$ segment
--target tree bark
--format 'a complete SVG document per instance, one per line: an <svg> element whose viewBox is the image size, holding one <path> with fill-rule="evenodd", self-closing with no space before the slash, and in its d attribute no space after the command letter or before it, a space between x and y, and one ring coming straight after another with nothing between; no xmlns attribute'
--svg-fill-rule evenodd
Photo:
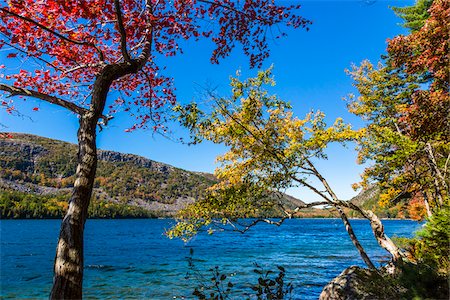
<svg viewBox="0 0 450 300"><path fill-rule="evenodd" d="M310 169L317 178L321 181L327 192L331 196L332 200L325 196L317 190L315 191L320 195L331 205L336 208L339 213L342 220L345 226L345 228L352 242L357 249L361 257L369 269L376 269L376 268L368 256L363 247L360 243L345 213L341 207L338 203L340 202L337 196L332 189L325 178L321 175L309 159L306 159L306 163L309 165Z"/></svg>
<svg viewBox="0 0 450 300"><path fill-rule="evenodd" d="M60 234L55 256L53 286L49 299L82 299L83 261L83 243L84 227L93 188L97 164L96 133L97 122L102 116L108 92L113 81L125 75L136 72L143 66L138 59L130 62L107 65L97 76L93 86L91 104L90 109L80 115L80 124L78 132L78 163L76 173L76 179L71 197L69 201L69 207L61 225Z"/></svg>
<svg viewBox="0 0 450 300"><path fill-rule="evenodd" d="M83 260L83 241L84 227L87 216L88 207L91 198L96 169L97 163L96 140L96 126L98 118L91 112L80 116L80 124L78 132L78 164L76 172L76 178L67 213L62 221L54 265L54 272L53 287L50 296L51 299L82 299Z"/></svg>
<svg viewBox="0 0 450 300"><path fill-rule="evenodd" d="M430 203L428 201L428 196L426 192L423 192L423 197L426 210L428 218L432 216L432 212L430 207Z"/></svg>
<svg viewBox="0 0 450 300"><path fill-rule="evenodd" d="M341 207L337 206L334 207L338 210L338 211L343 222L345 226L345 228L351 240L358 251L361 257L370 270L371 269L375 270L376 268L370 259L362 246L359 242L347 217Z"/></svg>
<svg viewBox="0 0 450 300"><path fill-rule="evenodd" d="M389 237L385 234L383 225L379 218L371 211L362 209L358 206L350 202L338 200L336 201L337 205L338 205L352 209L358 212L365 218L369 221L375 238L381 247L391 254L394 263L401 263L403 257L406 257L404 253L397 247Z"/></svg>
<svg viewBox="0 0 450 300"><path fill-rule="evenodd" d="M365 216L370 222L371 227L375 237L380 246L390 253L392 256L393 262L397 264L403 262L402 258L406 256L392 241L384 232L384 227L379 218L371 211L365 211Z"/></svg>
<svg viewBox="0 0 450 300"><path fill-rule="evenodd" d="M439 200L439 203L442 207L444 200L443 202L443 197L449 193L449 188L446 180L442 174L438 165L436 161L435 157L433 153L433 149L430 143L426 143L425 150L429 159L430 167L434 173L435 187L437 191L437 195Z"/></svg>

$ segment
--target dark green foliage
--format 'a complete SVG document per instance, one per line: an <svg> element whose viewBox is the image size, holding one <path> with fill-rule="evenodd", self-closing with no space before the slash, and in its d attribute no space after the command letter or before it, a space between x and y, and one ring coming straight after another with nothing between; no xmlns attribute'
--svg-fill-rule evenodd
<svg viewBox="0 0 450 300"><path fill-rule="evenodd" d="M2 219L12 218L16 219L21 218L63 218L68 205L67 202L69 194L47 195L37 195L12 191L0 191L0 215ZM158 217L161 215L156 212L149 211L142 208L121 203L110 202L100 199L92 199L88 212L90 218L145 218Z"/></svg>
<svg viewBox="0 0 450 300"><path fill-rule="evenodd" d="M395 299L449 299L449 294L447 278L437 273L427 265L422 263L417 264L405 263L397 267L397 271L394 275L388 274L383 271L379 272L372 272L368 273L367 270L360 270L358 276L361 288L364 293L370 295L365 299L384 299L388 300Z"/></svg>
<svg viewBox="0 0 450 300"><path fill-rule="evenodd" d="M448 206L445 206L428 219L421 230L417 232L416 237L412 239L396 239L396 242L403 248L410 252L413 258L421 264L425 265L434 270L434 272L448 276L450 271L449 269L450 265L449 261L450 251L450 210Z"/></svg>
<svg viewBox="0 0 450 300"><path fill-rule="evenodd" d="M293 285L290 283L285 284L284 280L285 274L285 269L281 266L277 266L278 270L278 275L272 279L269 275L274 274L274 272L270 271L265 271L262 267L255 263L256 268L254 270L255 274L259 274L258 283L252 286L252 290L255 291L256 296L258 300L261 299L273 300L280 299L292 299L291 294L293 290Z"/></svg>
<svg viewBox="0 0 450 300"><path fill-rule="evenodd" d="M394 282L407 289L403 295L403 299L449 299L449 288L447 280L447 277L437 273L435 269L424 263L413 264L407 263L400 267L400 274L394 277Z"/></svg>
<svg viewBox="0 0 450 300"><path fill-rule="evenodd" d="M392 8L396 14L404 20L403 27L407 28L413 32L419 30L424 24L426 20L429 16L428 10L432 4L433 0L417 0L415 5L406 7L394 7Z"/></svg>
<svg viewBox="0 0 450 300"><path fill-rule="evenodd" d="M416 246L417 258L424 260L426 262L433 262L440 270L449 272L450 240L450 210L449 206L445 206L433 215L424 226L424 228L417 233L419 240Z"/></svg>
<svg viewBox="0 0 450 300"><path fill-rule="evenodd" d="M396 238L395 242L410 253L410 259L415 263L406 263L400 267L399 275L395 277L395 284L405 287L407 290L404 295L404 299L449 299L449 286L448 281L450 273L449 265L450 247L450 210L448 206L445 206L426 221L422 229L416 233L416 237L411 239L405 238Z"/></svg>

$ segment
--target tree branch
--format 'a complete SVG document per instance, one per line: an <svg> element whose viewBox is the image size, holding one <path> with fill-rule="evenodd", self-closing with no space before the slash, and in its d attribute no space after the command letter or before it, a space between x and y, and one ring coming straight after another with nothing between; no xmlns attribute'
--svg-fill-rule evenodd
<svg viewBox="0 0 450 300"><path fill-rule="evenodd" d="M9 85L4 84L0 84L0 90L10 93L9 97L14 96L27 96L32 97L54 104L58 105L67 109L75 113L80 115L84 114L87 110L73 103L54 96L23 88L20 88Z"/></svg>
<svg viewBox="0 0 450 300"><path fill-rule="evenodd" d="M330 202L328 201L316 201L318 202L305 203L304 205L296 207L294 211L296 212L302 209L309 208L316 206L323 205L330 205Z"/></svg>
<svg viewBox="0 0 450 300"><path fill-rule="evenodd" d="M7 42L8 41L3 41L4 44L9 46L14 49L22 53L31 58L41 61L46 64L47 64L52 67L56 70L60 71L64 71L62 69L56 66L50 62L42 58L29 53L29 52L22 49L14 45Z"/></svg>
<svg viewBox="0 0 450 300"><path fill-rule="evenodd" d="M140 70L143 67L150 57L153 39L153 24L152 24L149 30L150 31L146 33L146 38L143 43L143 48L142 53L138 56L137 61L139 65L138 69ZM147 0L146 3L146 9L148 10L149 14L153 14L153 5L151 0Z"/></svg>
<svg viewBox="0 0 450 300"><path fill-rule="evenodd" d="M122 13L121 11L120 4L119 0L114 0L115 9L117 18L117 22L118 28L120 35L121 51L125 61L127 62L131 62L131 59L127 50L127 46L126 33L123 23Z"/></svg>
<svg viewBox="0 0 450 300"><path fill-rule="evenodd" d="M240 233L244 233L259 223L266 223L272 225L280 226L287 219L291 219L292 215L285 212L285 216L282 217L276 221L266 218L259 218L247 224L241 223L238 221L234 221L227 218L227 224L231 226L232 230ZM316 206L330 204L329 202L323 201L314 202L305 204L296 208L293 212L297 212L302 209L309 208ZM218 224L213 225L223 230L228 230Z"/></svg>
<svg viewBox="0 0 450 300"><path fill-rule="evenodd" d="M73 103L63 99L43 93L23 88L20 88L9 85L3 84L0 83L0 90L4 91L9 93L8 97L17 96L22 96L33 97L47 102L53 104L60 106L69 110L79 115L85 114L88 110ZM109 116L102 115L99 117L103 120L101 124L106 126L108 122L113 117Z"/></svg>
<svg viewBox="0 0 450 300"><path fill-rule="evenodd" d="M206 0L198 0L198 2L204 3L213 6L213 5L216 6L224 8L224 9L232 11L242 15L250 19L253 17L244 12L230 6L223 4L219 2L210 1ZM266 22L268 21L258 16L254 17L259 21Z"/></svg>
<svg viewBox="0 0 450 300"><path fill-rule="evenodd" d="M67 70L61 70L63 74L67 74L84 68L91 68L100 67L104 64L100 63L95 63L97 64L82 64Z"/></svg>
<svg viewBox="0 0 450 300"><path fill-rule="evenodd" d="M0 7L0 11L2 11L7 14L9 14L15 17L31 23L48 32L52 34L65 41L79 45L86 45L95 48L99 55L100 60L104 62L104 56L102 51L94 44L89 42L73 40L49 28L30 18L23 16L20 15L10 11L2 7Z"/></svg>

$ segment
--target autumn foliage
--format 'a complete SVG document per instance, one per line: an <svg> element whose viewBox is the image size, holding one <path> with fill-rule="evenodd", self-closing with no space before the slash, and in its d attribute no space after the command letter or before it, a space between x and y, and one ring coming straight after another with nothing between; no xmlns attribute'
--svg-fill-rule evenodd
<svg viewBox="0 0 450 300"><path fill-rule="evenodd" d="M274 25L305 27L311 23L296 14L299 5L285 7L276 5L269 1L131 1L31 1L8 1L8 6L0 8L0 47L7 51L6 57L11 60L22 60L32 67L18 70L1 66L5 73L4 82L50 95L60 96L82 107L86 107L96 76L106 65L135 60L142 56L149 56L142 68L115 80L111 87L112 94L107 104L110 113L129 110L136 119L136 123L130 129L146 126L149 120L158 125L163 117L159 111L166 103L175 104L173 78L164 74L164 59L182 52L183 40L206 38L217 46L210 57L211 63L217 63L231 52L236 45L241 44L250 61L252 67L259 66L269 54L268 39L279 38L285 34L280 31L277 36L266 36L266 29ZM16 111L16 105L10 100L1 103L10 112Z"/></svg>
<svg viewBox="0 0 450 300"><path fill-rule="evenodd" d="M408 209L414 218L422 218L425 214L421 212L425 208L429 216L448 203L449 191L450 125L449 67L448 44L450 28L449 16L450 10L448 1L419 1L416 6L401 10L408 25L412 30L411 34L398 36L388 42L387 55L383 62L376 66L367 61L349 71L361 96L357 97L349 96L349 110L367 121L366 134L359 142L359 157L362 162L372 161L375 163L364 171L363 186L374 181L383 189L380 199L383 205L395 204L402 200L410 201Z"/></svg>
<svg viewBox="0 0 450 300"><path fill-rule="evenodd" d="M176 99L172 76L164 74L164 60L182 52L183 40L208 38L215 46L210 58L211 63L218 63L239 44L249 58L251 67L259 67L269 54L268 41L285 35L281 31L267 31L272 27L277 30L287 26L296 28L305 27L311 23L297 14L300 5L285 6L275 5L273 1L265 0L252 1L184 0L169 1L163 0L136 1L132 0L45 1L23 0L10 0L0 7L0 46L11 63L1 67L4 71L1 79L0 90L9 96L32 97L65 108L79 116L78 145L78 162L75 182L67 213L62 223L55 261L52 299L77 299L82 297L83 253L83 233L97 168L96 135L97 127L107 125L111 114L121 111L129 112L136 120L126 131L152 126L156 131L162 127L166 117L164 110L167 104L175 104ZM1 102L1 106L9 113L17 112L14 101L10 98ZM28 67L16 68L13 64L18 62ZM266 32L280 32L269 37Z"/></svg>

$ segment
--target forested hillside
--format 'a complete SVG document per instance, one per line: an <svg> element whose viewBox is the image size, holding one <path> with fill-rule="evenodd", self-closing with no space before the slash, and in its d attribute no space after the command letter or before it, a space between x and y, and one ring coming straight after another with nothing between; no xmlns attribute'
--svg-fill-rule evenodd
<svg viewBox="0 0 450 300"><path fill-rule="evenodd" d="M380 188L376 185L370 185L365 189L360 192L357 196L353 197L350 201L355 204L367 210L373 211L378 217L383 218L392 218L407 219L411 218L416 219L417 214L415 212L413 208L408 205L410 198L407 194L403 197L399 197L396 202L391 205L380 205L380 197L381 193ZM353 217L359 216L355 211L349 211L349 215Z"/></svg>
<svg viewBox="0 0 450 300"><path fill-rule="evenodd" d="M214 176L209 174L190 172L165 164L157 162L135 155L100 150L98 155L99 159L97 175L95 182L95 195L90 209L91 215L98 217L113 217L117 214L122 216L160 216L172 214L181 207L202 195L206 188L215 182ZM67 206L67 199L75 180L76 162L76 146L69 143L31 135L14 133L12 138L0 139L0 181L2 217L60 217Z"/></svg>
<svg viewBox="0 0 450 300"><path fill-rule="evenodd" d="M102 150L98 151L99 158L97 174L95 181L95 192L89 210L90 217L104 218L131 217L158 217L171 216L181 208L203 196L205 190L218 180L212 174L186 171L172 166L135 155ZM76 167L76 146L70 143L32 135L13 133L10 138L0 138L0 206L2 218L61 218L67 207L67 201L74 183ZM282 200L289 209L303 203L295 198L284 195ZM326 216L330 214L317 211L307 211L306 216ZM277 212L261 211L257 213L275 216Z"/></svg>

